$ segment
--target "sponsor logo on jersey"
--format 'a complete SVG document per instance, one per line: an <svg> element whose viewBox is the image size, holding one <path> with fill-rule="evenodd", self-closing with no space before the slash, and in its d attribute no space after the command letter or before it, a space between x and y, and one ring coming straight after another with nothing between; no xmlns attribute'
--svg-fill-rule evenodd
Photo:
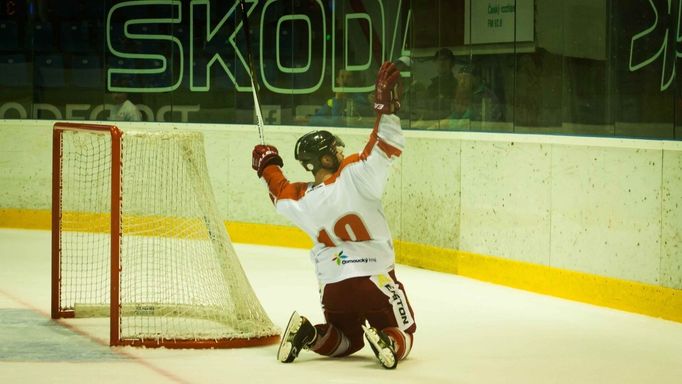
<svg viewBox="0 0 682 384"><path fill-rule="evenodd" d="M337 254L336 254L332 260L333 261L339 266L347 264L361 263L365 263L376 262L376 258L369 257L363 258L353 259L349 258L349 256L343 254L343 250L342 250Z"/></svg>
<svg viewBox="0 0 682 384"><path fill-rule="evenodd" d="M349 257L343 254L343 250L341 250L332 260L336 262L337 265L341 265L346 263L345 262L347 259Z"/></svg>

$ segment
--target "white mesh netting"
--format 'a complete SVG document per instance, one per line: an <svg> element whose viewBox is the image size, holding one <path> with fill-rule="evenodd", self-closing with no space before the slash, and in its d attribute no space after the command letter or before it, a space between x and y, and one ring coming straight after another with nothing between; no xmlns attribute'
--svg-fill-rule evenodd
<svg viewBox="0 0 682 384"><path fill-rule="evenodd" d="M202 134L195 132L127 132L122 137L120 276L120 339L162 339L201 340L241 338L246 339L278 335L278 330L267 316L255 295L238 260L226 230L218 215L205 161ZM60 308L75 310L77 316L108 315L111 253L110 249L111 175L111 135L76 131L65 131L62 135L61 269Z"/></svg>

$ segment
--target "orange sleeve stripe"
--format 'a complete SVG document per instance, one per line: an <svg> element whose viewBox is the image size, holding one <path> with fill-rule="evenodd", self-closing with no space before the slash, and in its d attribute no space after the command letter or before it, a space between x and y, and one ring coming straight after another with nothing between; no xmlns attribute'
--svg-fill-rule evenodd
<svg viewBox="0 0 682 384"><path fill-rule="evenodd" d="M376 144L389 158L392 156L400 156L402 152L401 150L385 142L378 137L378 128L381 117L380 113L376 119L374 128L370 135L368 142L361 153L350 155L343 160L338 169L333 175L323 182L327 185L334 183L341 172L347 165L360 161L366 160Z"/></svg>
<svg viewBox="0 0 682 384"><path fill-rule="evenodd" d="M362 154L352 154L344 158L339 167L337 171L331 176L324 181L324 184L329 185L336 181L337 178L340 174L343 169L348 165L363 160Z"/></svg>
<svg viewBox="0 0 682 384"><path fill-rule="evenodd" d="M389 144L382 140L378 140L378 146L389 158L393 156L397 157L401 155L402 151L399 149Z"/></svg>
<svg viewBox="0 0 682 384"><path fill-rule="evenodd" d="M267 166L263 172L263 177L268 186L271 197L274 200L280 200L285 199L298 200L303 197L307 188L307 183L290 183L286 178L279 167L273 166Z"/></svg>
<svg viewBox="0 0 682 384"><path fill-rule="evenodd" d="M277 200L289 199L290 200L300 200L304 196L307 189L308 183L298 182L296 183L290 183L287 187L282 190L278 196L276 196Z"/></svg>
<svg viewBox="0 0 682 384"><path fill-rule="evenodd" d="M350 155L343 160L338 169L333 175L323 182L327 185L334 183L344 168L348 165L357 162L366 160L376 144L389 158L393 156L400 156L402 152L401 150L378 138L378 129L381 118L381 113L376 117L374 128L371 133L368 142L361 153Z"/></svg>
<svg viewBox="0 0 682 384"><path fill-rule="evenodd" d="M364 148L360 155L363 160L367 158L371 152L371 151L378 140L378 128L381 117L381 114L378 114L375 123L374 127L370 135L369 141Z"/></svg>
<svg viewBox="0 0 682 384"><path fill-rule="evenodd" d="M399 157L403 151L384 141L378 137L378 129L381 117L381 113L377 117L373 131L371 132L369 140L364 149L360 155L363 160L367 158L371 152L376 144L389 158L393 156Z"/></svg>

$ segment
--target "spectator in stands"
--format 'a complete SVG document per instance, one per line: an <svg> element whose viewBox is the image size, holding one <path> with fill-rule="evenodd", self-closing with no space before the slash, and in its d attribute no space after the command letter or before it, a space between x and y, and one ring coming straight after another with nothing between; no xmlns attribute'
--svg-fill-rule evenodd
<svg viewBox="0 0 682 384"><path fill-rule="evenodd" d="M139 109L133 102L129 100L128 94L124 92L114 92L110 94L114 103L111 109L109 120L120 121L142 121L142 115Z"/></svg>
<svg viewBox="0 0 682 384"><path fill-rule="evenodd" d="M349 119L371 116L373 112L372 106L366 93L347 92L342 88L357 86L358 82L356 77L356 73L342 68L338 73L336 79L337 87L342 89L335 93L333 97L326 100L325 104L311 117L309 124L317 126L343 126L347 125Z"/></svg>
<svg viewBox="0 0 682 384"><path fill-rule="evenodd" d="M501 118L501 107L498 99L494 93L481 79L479 70L471 65L468 65L461 68L456 76L457 84L453 92L454 97L452 103L451 113L449 117L451 121L450 128L461 128L461 120L476 121L499 121Z"/></svg>
<svg viewBox="0 0 682 384"><path fill-rule="evenodd" d="M437 71L437 75L431 79L431 82L427 89L427 95L430 101L429 112L427 118L434 119L442 119L448 117L451 112L452 103L454 98L453 90L457 88L457 81L453 73L453 68L455 64L455 58L453 52L446 48L443 48L436 52L433 58L436 64Z"/></svg>
<svg viewBox="0 0 682 384"><path fill-rule="evenodd" d="M408 119L412 121L421 120L423 115L418 110L418 108L413 108L418 97L423 97L423 92L425 92L425 88L423 84L414 79L411 72L412 70L412 61L410 57L406 56L402 56L393 62L401 73L402 79L402 85L401 106L400 110L397 114L402 119Z"/></svg>

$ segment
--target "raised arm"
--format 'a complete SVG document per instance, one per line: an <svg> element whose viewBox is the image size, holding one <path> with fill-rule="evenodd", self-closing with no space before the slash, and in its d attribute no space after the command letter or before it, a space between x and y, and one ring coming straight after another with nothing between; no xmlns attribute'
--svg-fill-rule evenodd
<svg viewBox="0 0 682 384"><path fill-rule="evenodd" d="M385 62L381 67L377 75L375 86L375 101L374 108L377 113L376 122L368 143L363 153L369 155L373 146L376 145L390 158L400 156L404 145L404 140L400 125L400 119L394 114L400 110L400 99L402 92L402 85L400 81L400 72L394 63Z"/></svg>
<svg viewBox="0 0 682 384"><path fill-rule="evenodd" d="M279 155L276 147L269 145L256 145L252 152L252 167L257 173L258 177L265 181L268 187L271 200L275 203L279 200L285 198L299 198L305 191L306 183L291 183L287 180L282 171L283 161Z"/></svg>
<svg viewBox="0 0 682 384"><path fill-rule="evenodd" d="M404 148L404 139L400 124L400 120L395 113L399 110L401 93L400 72L393 63L386 62L381 67L378 73L375 88L375 101L374 108L377 113L375 124L364 150L359 154L360 166L349 169L358 181L357 187L372 197L381 198L387 181L390 166L394 159L400 156Z"/></svg>

